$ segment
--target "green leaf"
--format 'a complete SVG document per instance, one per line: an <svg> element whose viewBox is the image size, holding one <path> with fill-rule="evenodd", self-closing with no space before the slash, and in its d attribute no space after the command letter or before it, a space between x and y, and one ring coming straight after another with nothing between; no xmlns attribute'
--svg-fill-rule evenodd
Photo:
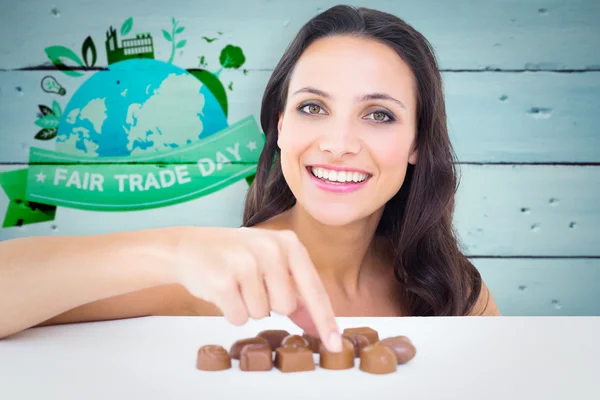
<svg viewBox="0 0 600 400"><path fill-rule="evenodd" d="M222 49L219 60L223 68L232 68L236 69L243 65L245 61L245 57L241 48L236 46L228 45Z"/></svg>
<svg viewBox="0 0 600 400"><path fill-rule="evenodd" d="M97 58L97 54L96 47L90 35L85 40L82 46L82 56L84 57L85 63L87 67L92 67L95 65ZM90 57L91 52L91 61L87 59Z"/></svg>
<svg viewBox="0 0 600 400"><path fill-rule="evenodd" d="M185 28L186 27L180 27L174 32L177 34L179 34L183 32Z"/></svg>
<svg viewBox="0 0 600 400"><path fill-rule="evenodd" d="M176 21L174 17L172 17L172 24L175 25L176 23Z"/></svg>
<svg viewBox="0 0 600 400"><path fill-rule="evenodd" d="M57 133L57 129L46 129L48 128L40 130L35 136L35 139L40 140L48 140L53 139L56 135Z"/></svg>
<svg viewBox="0 0 600 400"><path fill-rule="evenodd" d="M58 128L59 123L59 119L54 115L47 115L35 121L35 124L41 127L42 128L53 129Z"/></svg>
<svg viewBox="0 0 600 400"><path fill-rule="evenodd" d="M188 40L181 40L181 41L177 43L176 48L180 48L184 47L187 41Z"/></svg>
<svg viewBox="0 0 600 400"><path fill-rule="evenodd" d="M83 75L83 73L78 71L74 71L65 65L62 60L63 58L71 60L79 66L84 68L84 64L80 58L70 49L66 47L62 46L51 46L44 49L47 55L53 64L66 74L70 76L78 77Z"/></svg>
<svg viewBox="0 0 600 400"><path fill-rule="evenodd" d="M163 29L162 31L163 35L164 36L166 40L171 42L173 41L171 36L170 33Z"/></svg>
<svg viewBox="0 0 600 400"><path fill-rule="evenodd" d="M55 100L53 100L52 109L54 115L60 120L60 119L62 116L62 111L61 107L57 101Z"/></svg>
<svg viewBox="0 0 600 400"><path fill-rule="evenodd" d="M131 17L124 22L121 28L121 36L125 36L126 35L131 31L133 24L133 18Z"/></svg>
<svg viewBox="0 0 600 400"><path fill-rule="evenodd" d="M53 110L48 107L44 105L38 105L39 108L41 112L44 116L48 115L52 115L54 114Z"/></svg>

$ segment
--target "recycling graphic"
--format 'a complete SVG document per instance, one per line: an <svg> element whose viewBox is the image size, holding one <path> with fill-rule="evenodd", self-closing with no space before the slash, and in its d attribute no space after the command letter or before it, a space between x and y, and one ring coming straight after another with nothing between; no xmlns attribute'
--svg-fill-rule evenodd
<svg viewBox="0 0 600 400"><path fill-rule="evenodd" d="M84 40L79 54L65 46L50 46L45 49L46 55L55 67L54 74L45 75L40 82L40 89L53 97L51 104L38 104L35 140L56 142L53 151L31 146L27 168L0 173L0 185L10 200L3 219L3 228L54 220L57 206L96 211L124 212L168 206L210 194L241 180L251 183L265 139L252 114L229 126L227 92L234 90L231 82L225 87L219 78L224 69L240 70L245 62L245 55L240 47L227 43L220 52L218 70L209 72L206 57L200 55L198 68L185 70L173 64L177 50L186 46L188 40L181 38L186 28L173 18L171 28L162 30L160 39L170 43L171 51L168 61L155 60L155 39L150 33L132 34L133 18L127 18L118 33L112 26L107 30L104 44L107 63L105 68L97 68L98 50L90 35ZM60 80L65 76L85 80L70 97ZM220 45L222 32L218 32L213 38L201 37L208 46ZM243 76L249 72L242 68Z"/></svg>

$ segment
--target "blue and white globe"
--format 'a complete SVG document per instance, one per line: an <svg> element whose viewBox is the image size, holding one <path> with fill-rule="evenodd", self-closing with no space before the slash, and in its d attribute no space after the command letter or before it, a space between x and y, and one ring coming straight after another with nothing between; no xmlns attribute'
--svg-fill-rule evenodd
<svg viewBox="0 0 600 400"><path fill-rule="evenodd" d="M64 110L58 127L56 151L64 153L96 157L113 157L146 154L170 150L201 140L227 127L227 118L213 93L199 80L185 70L165 62L148 59L133 59L112 64L107 70L95 72L75 93Z"/></svg>

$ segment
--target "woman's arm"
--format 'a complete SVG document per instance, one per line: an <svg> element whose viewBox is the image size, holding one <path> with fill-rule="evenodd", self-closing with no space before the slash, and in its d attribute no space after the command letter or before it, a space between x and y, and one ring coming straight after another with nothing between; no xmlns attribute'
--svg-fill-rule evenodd
<svg viewBox="0 0 600 400"><path fill-rule="evenodd" d="M190 307L202 308L201 302L176 283L173 256L177 239L176 227L151 230L90 236L54 237L33 237L16 239L0 242L0 338L36 325L123 318L156 314L168 315L180 312L184 314Z"/></svg>
<svg viewBox="0 0 600 400"><path fill-rule="evenodd" d="M82 322L112 320L148 316L223 316L222 311L212 303L206 302L191 295L181 284L169 284L152 287L99 300L74 308L40 323L34 326L42 326Z"/></svg>
<svg viewBox="0 0 600 400"><path fill-rule="evenodd" d="M297 309L300 296L314 324L299 324L305 330L314 328L314 332L331 351L341 351L342 341L328 294L306 249L293 232L253 228L177 227L133 232L80 237L39 237L17 239L0 243L0 338L38 324L125 318L146 315L222 315L232 324L242 325L250 318L259 319L268 316L271 311L290 316Z"/></svg>

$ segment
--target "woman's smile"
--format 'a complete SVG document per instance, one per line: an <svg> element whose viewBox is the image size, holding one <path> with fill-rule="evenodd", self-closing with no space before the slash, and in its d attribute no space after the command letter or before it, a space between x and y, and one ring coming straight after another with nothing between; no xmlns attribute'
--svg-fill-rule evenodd
<svg viewBox="0 0 600 400"><path fill-rule="evenodd" d="M372 175L365 173L352 170L339 170L329 169L311 166L306 168L307 173L311 181L320 189L336 193L349 193L364 188Z"/></svg>

